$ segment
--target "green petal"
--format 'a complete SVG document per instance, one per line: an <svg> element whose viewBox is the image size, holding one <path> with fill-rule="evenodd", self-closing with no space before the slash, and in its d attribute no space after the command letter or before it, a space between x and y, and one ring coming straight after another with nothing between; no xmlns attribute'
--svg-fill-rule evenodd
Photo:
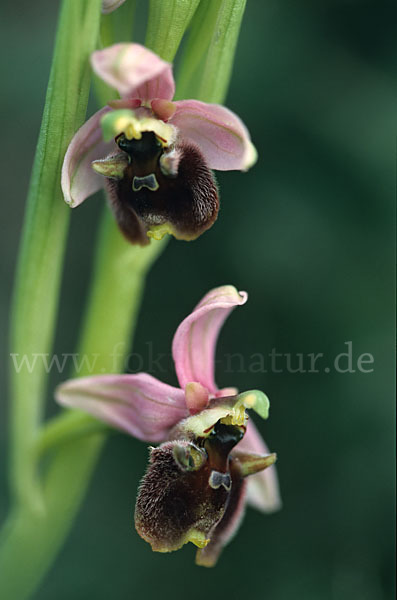
<svg viewBox="0 0 397 600"><path fill-rule="evenodd" d="M256 390L251 390L238 395L238 399L244 404L245 408L252 408L261 418L266 419L268 418L269 414L270 403L268 398L263 392Z"/></svg>
<svg viewBox="0 0 397 600"><path fill-rule="evenodd" d="M133 119L136 118L132 110L126 109L122 109L109 112L104 115L101 120L101 126L103 134L104 141L108 142L121 133L122 133L127 124Z"/></svg>

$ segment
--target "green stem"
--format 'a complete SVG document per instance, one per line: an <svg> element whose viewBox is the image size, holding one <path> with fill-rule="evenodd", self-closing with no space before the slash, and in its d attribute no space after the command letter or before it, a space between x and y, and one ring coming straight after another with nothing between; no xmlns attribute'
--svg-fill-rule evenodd
<svg viewBox="0 0 397 600"><path fill-rule="evenodd" d="M46 514L33 514L23 508L13 514L8 524L0 551L0 570L7 574L0 584L0 596L10 600L27 598L50 566L72 523L89 482L100 452L106 439L107 428L85 414L65 411L51 421L44 427L35 447L34 458L45 455L48 465L43 476L43 498ZM126 242L119 232L111 215L106 208L99 236L98 251L80 346L80 357L98 357L93 369L86 363L79 375L120 371L125 354L129 347L147 272L153 262L166 245L166 240L152 243L146 248L132 246ZM34 551L34 539L40 539L40 553ZM24 564L24 577L20 577L20 564ZM5 590L4 597L1 593L3 584Z"/></svg>
<svg viewBox="0 0 397 600"><path fill-rule="evenodd" d="M83 497L106 437L107 429L87 415L65 411L44 427L35 447L34 458L45 455L48 465L43 475L43 497L45 514L32 513L23 506L12 514L3 537L3 544L0 548L0 571L8 575L0 580L0 596L10 600L27 598L49 568L71 525ZM107 209L99 235L98 254L93 276L92 291L88 302L87 315L80 345L80 356L99 356L93 370L86 365L79 375L107 372L119 372L132 335L146 274L152 263L165 246L166 242L152 242L148 248L133 247L126 242L119 232ZM24 564L24 577L20 571L20 564ZM39 550L34 547L40 539ZM111 323L108 315L112 315Z"/></svg>
<svg viewBox="0 0 397 600"><path fill-rule="evenodd" d="M82 2L64 0L62 4L54 54L43 117L28 198L14 293L11 327L11 353L18 359L32 359L35 353L49 354L52 346L64 252L70 212L64 204L60 188L60 174L64 155L71 138L84 119L88 98L90 78L89 57L96 45L99 28L101 0L86 0ZM55 530L69 526L59 516L63 514L50 509L50 503L57 504L50 493L39 485L35 447L40 429L48 375L43 364L37 363L32 371L22 368L19 373L15 369L10 372L11 417L10 436L10 483L13 509L0 537L0 597L10 600L28 597L51 561L59 539ZM76 481L81 477L81 494L86 480L86 466L72 475ZM44 526L50 533L46 544L40 544ZM68 490L60 490L59 498L65 504L68 499ZM56 519L46 518L58 514Z"/></svg>
<svg viewBox="0 0 397 600"><path fill-rule="evenodd" d="M36 446L36 452L39 460L49 452L58 446L73 441L74 443L84 436L91 435L95 433L111 433L113 430L103 423L77 411L67 411L61 415L50 420L43 426L40 437Z"/></svg>
<svg viewBox="0 0 397 600"><path fill-rule="evenodd" d="M106 209L103 219L98 247L98 254L88 308L86 315L80 348L81 357L94 351L98 358L95 367L96 373L116 373L122 371L125 354L131 346L133 325L135 324L143 290L145 276L151 265L166 245L167 238L160 242L152 241L148 247L131 246L120 233L110 212Z"/></svg>
<svg viewBox="0 0 397 600"><path fill-rule="evenodd" d="M36 353L49 353L52 347L62 268L70 211L64 203L60 187L60 175L63 158L68 144L74 132L84 119L88 98L90 75L88 64L88 56L95 47L98 33L100 0L87 0L83 2L63 0L53 61L27 205L14 293L11 327L11 353L21 359L25 354L30 361ZM11 429L10 434L11 450L10 481L12 494L16 501L40 509L40 494L35 481L35 465L31 450L35 442L42 417L47 375L43 364L38 361L31 373L23 367L18 373L14 368L10 372L11 412Z"/></svg>
<svg viewBox="0 0 397 600"><path fill-rule="evenodd" d="M103 444L104 439L103 435L94 433L79 439L73 439L73 443L66 443L56 447L51 465L47 472L43 492L45 503L45 513L32 513L27 506L22 506L12 512L2 534L2 544L0 548L0 597L9 600L27 600L38 585L53 561L68 532L89 484L91 473L95 465L99 451ZM82 452L85 460L80 460Z"/></svg>

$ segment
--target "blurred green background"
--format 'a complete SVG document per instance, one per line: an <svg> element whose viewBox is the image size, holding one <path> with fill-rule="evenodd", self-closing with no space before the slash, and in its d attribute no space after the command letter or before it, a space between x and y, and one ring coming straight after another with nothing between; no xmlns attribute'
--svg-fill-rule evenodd
<svg viewBox="0 0 397 600"><path fill-rule="evenodd" d="M279 454L278 468L284 509L269 518L249 509L238 536L225 550L217 568L209 571L194 566L192 544L171 555L154 554L135 532L132 520L135 492L147 460L147 445L121 435L112 436L101 459L79 517L52 570L35 596L36 600L156 598L248 597L275 600L379 600L392 598L394 562L394 419L393 368L394 230L393 209L396 82L395 14L393 3L358 0L288 1L248 0L227 104L245 120L259 151L259 162L249 173L218 173L222 205L218 223L195 243L172 242L149 275L134 347L148 369L148 348L167 355L151 374L176 384L169 348L178 323L210 288L229 282L250 293L249 304L235 312L223 330L218 349L217 381L222 386L264 389L271 399L270 421L258 424L272 450ZM58 4L52 0L20 1L1 7L2 81L1 109L2 123L1 167L2 229L0 238L1 426L0 519L6 514L6 371L9 366L6 339L12 280L31 166L40 122L51 58ZM57 353L74 352L103 198L98 195L73 212L56 345ZM297 354L324 353L319 373L290 373L284 359L279 359L277 374L266 357L274 347L279 354L291 354L294 368ZM335 356L346 351L345 342L351 341L354 361L364 352L374 356L373 372L338 373L331 367ZM249 372L251 354L264 354L267 372ZM227 353L241 352L246 366L227 368ZM136 38L143 40L145 1L141 0ZM52 386L66 377L54 373ZM49 415L57 410L49 395Z"/></svg>

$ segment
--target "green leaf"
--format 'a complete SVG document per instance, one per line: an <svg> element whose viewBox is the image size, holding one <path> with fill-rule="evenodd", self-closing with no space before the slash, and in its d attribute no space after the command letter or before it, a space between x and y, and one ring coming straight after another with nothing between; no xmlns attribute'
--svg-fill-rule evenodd
<svg viewBox="0 0 397 600"><path fill-rule="evenodd" d="M180 66L177 93L178 98L187 98L190 93L196 99L208 102L222 103L225 98L231 74L238 37L247 0L203 0L192 22L191 33L187 43L186 52ZM210 31L211 33L210 39L207 38Z"/></svg>
<svg viewBox="0 0 397 600"><path fill-rule="evenodd" d="M130 42L132 38L134 18L134 14L136 9L137 0L126 0L122 5L111 13L101 17L100 38L101 47L109 46L115 43L124 42Z"/></svg>
<svg viewBox="0 0 397 600"><path fill-rule="evenodd" d="M76 129L82 124L87 106L90 78L89 55L95 49L99 28L101 0L87 0L83 2L64 0L60 16L54 56L48 87L42 124L35 158L24 223L14 294L11 330L11 353L32 358L34 354L49 353L52 347L66 237L70 210L64 203L60 186L61 168L66 149ZM38 360L32 372L24 368L18 373L11 369L11 484L13 492L22 502L35 504L39 502L33 481L34 473L34 461L31 451L42 417L47 375L43 362Z"/></svg>
<svg viewBox="0 0 397 600"><path fill-rule="evenodd" d="M198 92L201 80L200 69L202 70L204 60L208 51L212 38L215 33L218 15L224 0L201 0L201 1L192 19L181 63L178 70L177 82L176 99L187 99L188 97L195 98Z"/></svg>
<svg viewBox="0 0 397 600"><path fill-rule="evenodd" d="M158 54L166 61L172 61L177 51L182 38L199 4L200 0L150 0L149 16L145 44L149 48Z"/></svg>

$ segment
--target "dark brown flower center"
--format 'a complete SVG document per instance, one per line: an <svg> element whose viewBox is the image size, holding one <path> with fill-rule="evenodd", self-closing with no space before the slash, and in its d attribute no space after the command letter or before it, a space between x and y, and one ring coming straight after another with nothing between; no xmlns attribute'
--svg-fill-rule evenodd
<svg viewBox="0 0 397 600"><path fill-rule="evenodd" d="M140 139L128 139L123 133L116 138L116 142L120 149L126 153L130 158L134 165L134 175L141 177L156 173L158 166L158 161L160 157L164 152L164 148L162 144L153 132L143 132Z"/></svg>
<svg viewBox="0 0 397 600"><path fill-rule="evenodd" d="M218 422L209 436L192 441L178 440L167 442L151 452L150 465L140 487L135 514L135 523L139 534L152 545L153 550L168 551L177 549L188 541L192 541L198 545L207 543L211 531L224 515L236 474L232 476L230 470L230 452L242 438L245 432L245 427L225 425Z"/></svg>

